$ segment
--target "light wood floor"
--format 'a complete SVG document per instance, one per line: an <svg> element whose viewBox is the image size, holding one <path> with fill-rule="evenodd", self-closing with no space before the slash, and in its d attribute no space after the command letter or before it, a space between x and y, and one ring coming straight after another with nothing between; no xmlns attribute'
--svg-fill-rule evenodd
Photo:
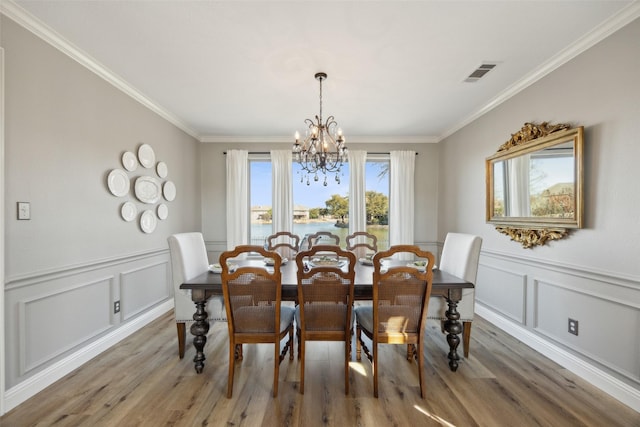
<svg viewBox="0 0 640 427"><path fill-rule="evenodd" d="M324 426L640 426L640 414L625 406L481 319L476 317L473 327L470 358L462 361L456 374L448 369L445 353L447 345L437 323L429 324L426 371L427 399L420 399L416 364L407 362L403 346L385 345L380 348L380 398L372 397L371 366L365 358L360 362L352 361L350 367L351 394L345 397L342 358L343 346L338 343L308 343L305 395L298 393L299 364L285 359L281 366L278 398L272 398L273 350L267 345L245 346L244 360L237 364L233 399L226 399L228 346L226 323L212 325L205 350L207 358L204 373L195 374L192 361L195 351L190 344L184 360L178 358L173 314L168 313L0 418L0 426Z"/></svg>

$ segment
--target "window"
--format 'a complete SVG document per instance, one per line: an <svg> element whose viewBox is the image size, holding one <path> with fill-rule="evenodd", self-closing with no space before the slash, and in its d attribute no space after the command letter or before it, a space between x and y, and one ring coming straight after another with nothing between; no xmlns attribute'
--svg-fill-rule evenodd
<svg viewBox="0 0 640 427"><path fill-rule="evenodd" d="M379 159L368 160L365 167L366 179L366 201L367 223L367 232L376 235L378 242L378 250L386 250L389 246L389 186L389 158L387 156Z"/></svg>
<svg viewBox="0 0 640 427"><path fill-rule="evenodd" d="M348 162L343 166L337 183L334 174L327 174L327 186L323 185L324 176L320 173L318 182L314 182L314 176L309 176L310 185L307 185L307 177L294 160L292 167L294 216L293 232L301 237L320 231L329 231L341 237L341 242L345 242L348 231L348 217L349 167ZM389 200L389 157L383 155L368 159L365 166L366 184L367 231L377 236L379 249L387 249L389 240L388 218ZM250 244L263 245L267 236L278 230L272 230L271 219L272 214L271 163L268 158L259 158L250 156Z"/></svg>
<svg viewBox="0 0 640 427"><path fill-rule="evenodd" d="M249 162L249 181L250 215L249 238L249 244L262 246L265 243L266 237L272 234L272 226L271 222L272 214L271 208L272 200L272 191L271 187L272 179L272 166L269 158L252 158L250 155Z"/></svg>

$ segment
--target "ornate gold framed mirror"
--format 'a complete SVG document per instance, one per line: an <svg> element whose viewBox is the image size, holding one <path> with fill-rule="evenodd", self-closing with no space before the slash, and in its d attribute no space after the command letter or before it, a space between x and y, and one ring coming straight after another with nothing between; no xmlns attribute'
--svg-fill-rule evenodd
<svg viewBox="0 0 640 427"><path fill-rule="evenodd" d="M540 124L526 123L521 130L511 136L510 140L500 146L497 152L486 159L486 218L488 223L494 224L498 231L507 235L527 248L531 248L537 245L544 245L547 241L560 239L568 235L570 229L582 228L583 212L583 127L572 128L565 124L551 125L545 122Z"/></svg>

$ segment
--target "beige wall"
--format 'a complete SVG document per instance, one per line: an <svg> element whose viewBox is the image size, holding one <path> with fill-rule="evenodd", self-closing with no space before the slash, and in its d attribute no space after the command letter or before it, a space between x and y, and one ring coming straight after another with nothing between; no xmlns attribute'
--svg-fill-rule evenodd
<svg viewBox="0 0 640 427"><path fill-rule="evenodd" d="M441 144L438 236L442 240L448 231L469 232L483 236L483 249L478 277L477 309L530 344L543 350L547 345L556 359L577 366L585 363L600 370L604 375L597 374L590 380L608 382L614 392L624 395L640 409L640 262L640 192L637 188L640 151L640 81L637 76L640 65L640 19L627 26L448 138ZM532 249L525 249L485 223L485 160L527 121L539 122L568 123L585 126L585 226L565 239ZM580 321L579 336L567 334L568 317Z"/></svg>
<svg viewBox="0 0 640 427"><path fill-rule="evenodd" d="M125 253L166 247L166 237L170 230L181 229L190 230L199 228L199 183L196 141L128 96L8 19L2 18L2 40L6 58L6 183L6 218L8 251L6 270L8 277L70 265ZM169 218L151 235L142 234L134 224L124 224L118 215L121 200L111 195L106 185L106 175L112 168L122 168L120 157L124 151L135 151L141 143L148 143L154 148L157 158L168 163L169 178L176 182L178 198L169 204ZM16 200L31 202L32 219L28 221L15 221Z"/></svg>
<svg viewBox="0 0 640 427"><path fill-rule="evenodd" d="M141 319L149 320L171 308L173 304L167 237L174 232L200 230L200 179L197 141L107 82L3 15L0 19L0 40L5 56L5 210L3 214L5 229L5 366L8 408L36 391L58 374L76 367L101 347L140 326ZM121 157L124 151L136 151L141 143L150 143L158 159L167 163L170 178L177 187L177 199L167 203L170 215L149 235L141 231L137 220L143 209L156 208L136 201L132 190L127 197L117 198L110 193L106 180L108 172L115 168L122 168ZM125 222L120 215L120 208L125 199L137 203L138 217L135 222ZM19 201L30 202L31 220L17 221L15 203ZM140 167L129 176L154 175L154 171ZM121 301L121 313L114 313L113 302ZM25 382L33 376L41 380ZM47 372L54 364L57 370Z"/></svg>

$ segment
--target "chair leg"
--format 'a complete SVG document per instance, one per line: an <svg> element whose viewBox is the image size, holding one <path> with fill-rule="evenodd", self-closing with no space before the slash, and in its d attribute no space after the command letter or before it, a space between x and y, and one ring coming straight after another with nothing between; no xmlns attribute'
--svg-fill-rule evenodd
<svg viewBox="0 0 640 427"><path fill-rule="evenodd" d="M468 321L469 322L463 322L463 345L464 357L468 359L469 355L470 338L472 322Z"/></svg>
<svg viewBox="0 0 640 427"><path fill-rule="evenodd" d="M374 397L378 399L378 371L377 367L378 359L378 345L377 340L374 339L373 343L372 344L373 355L372 360L372 367L374 387Z"/></svg>
<svg viewBox="0 0 640 427"><path fill-rule="evenodd" d="M183 359L185 351L186 331L186 323L184 322L176 322L178 339L179 351L179 359Z"/></svg>
<svg viewBox="0 0 640 427"><path fill-rule="evenodd" d="M345 373L344 371L345 377L345 395L349 395L349 369L350 349L351 333L349 333L346 340L345 341L345 356L344 365Z"/></svg>
<svg viewBox="0 0 640 427"><path fill-rule="evenodd" d="M273 398L277 397L278 391L279 370L280 362L280 341L279 337L276 337L276 341L274 344L275 355L274 356L274 375L273 394Z"/></svg>
<svg viewBox="0 0 640 427"><path fill-rule="evenodd" d="M296 328L297 341L298 357L299 361L301 358L301 332L300 328Z"/></svg>
<svg viewBox="0 0 640 427"><path fill-rule="evenodd" d="M424 350L423 345L424 347L423 341L419 339L417 347L418 368L419 372L420 394L423 399L425 398L425 389L424 366Z"/></svg>
<svg viewBox="0 0 640 427"><path fill-rule="evenodd" d="M290 352L289 359L291 362L294 358L294 338L293 325L289 325L289 339L288 343Z"/></svg>
<svg viewBox="0 0 640 427"><path fill-rule="evenodd" d="M356 360L359 361L361 360L361 341L360 343L362 330L360 325L356 323L356 335L355 339L356 343Z"/></svg>
<svg viewBox="0 0 640 427"><path fill-rule="evenodd" d="M227 394L227 398L232 398L233 383L234 375L234 370L236 358L235 356L236 352L236 345L232 337L230 337L229 348L229 368L228 381Z"/></svg>
<svg viewBox="0 0 640 427"><path fill-rule="evenodd" d="M305 342L299 334L298 337L299 351L298 355L300 362L300 384L299 388L300 390L300 394L304 394L304 383L305 361Z"/></svg>

